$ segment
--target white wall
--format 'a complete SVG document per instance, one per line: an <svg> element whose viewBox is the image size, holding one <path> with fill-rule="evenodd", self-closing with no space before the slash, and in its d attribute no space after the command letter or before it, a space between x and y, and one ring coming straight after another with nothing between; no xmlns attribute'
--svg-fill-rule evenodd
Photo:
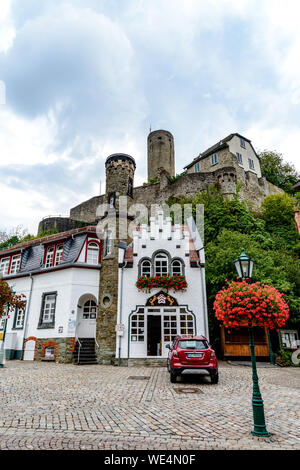
<svg viewBox="0 0 300 470"><path fill-rule="evenodd" d="M261 173L260 162L256 155L255 154L252 147L249 142L245 141L246 148L241 147L240 143L240 139L238 136L234 136L228 143L230 152L232 152L235 156L237 152L241 154L243 159L243 165L240 166L246 171L251 171L257 174L258 178L262 177L261 176ZM251 158L254 162L255 169L254 171L250 169L249 164L248 158Z"/></svg>
<svg viewBox="0 0 300 470"><path fill-rule="evenodd" d="M17 333L17 343L15 349L21 350L23 346L23 338L25 333L26 337L33 336L39 338L53 338L73 336L75 335L68 332L68 322L73 310L76 319L78 299L84 294L88 293L94 295L98 300L99 281L100 271L96 269L76 268L69 268L32 276L33 282L31 300L29 302L31 281L30 277L15 278L7 281L17 294L24 294L27 300L25 322L23 330L13 330L14 312L11 313L7 325L7 333ZM47 329L39 329L38 326L40 316L42 299L43 293L53 292L57 291L55 319L55 327ZM59 327L63 327L63 333L58 332Z"/></svg>
<svg viewBox="0 0 300 470"><path fill-rule="evenodd" d="M138 290L136 286L136 282L138 278L138 264L140 259L146 257L151 258L153 253L157 250L166 250L170 253L171 257L179 257L184 261L185 265L184 271L186 280L188 284L186 292L175 292L170 289L169 294L177 299L179 305L185 305L196 315L196 324L197 334L208 337L207 320L205 317L205 309L203 299L203 293L200 274L200 268L190 267L190 258L185 256L186 250L186 241L182 239L178 240L174 239L174 232L172 232L172 240L168 240L162 239L162 233L158 233L156 229L156 233L161 237L159 239L146 241L139 238L137 244L137 256L133 256L133 268L123 268L122 319L118 321L124 324L125 328L124 334L121 340L121 358L127 358L128 350L128 319L131 312L135 310L138 305L144 306L148 298L161 290L160 288L154 289L149 293L145 293ZM142 244L146 244L146 248L142 248ZM116 354L118 357L118 343ZM146 357L142 353L140 357ZM180 244L180 248L175 247Z"/></svg>

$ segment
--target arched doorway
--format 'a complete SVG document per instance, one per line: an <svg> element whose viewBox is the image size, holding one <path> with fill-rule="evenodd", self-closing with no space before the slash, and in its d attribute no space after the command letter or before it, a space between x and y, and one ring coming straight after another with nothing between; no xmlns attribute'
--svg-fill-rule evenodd
<svg viewBox="0 0 300 470"><path fill-rule="evenodd" d="M77 338L96 338L96 332L97 306L97 299L91 294L85 294L81 296L78 302L77 309L76 335Z"/></svg>

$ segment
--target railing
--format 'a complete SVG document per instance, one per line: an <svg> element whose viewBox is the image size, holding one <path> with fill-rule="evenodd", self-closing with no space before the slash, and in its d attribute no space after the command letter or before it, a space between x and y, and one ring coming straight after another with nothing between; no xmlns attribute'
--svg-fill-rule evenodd
<svg viewBox="0 0 300 470"><path fill-rule="evenodd" d="M77 341L78 341L79 348L78 346L78 351L77 364L79 364L80 356L80 352L82 345L78 337Z"/></svg>

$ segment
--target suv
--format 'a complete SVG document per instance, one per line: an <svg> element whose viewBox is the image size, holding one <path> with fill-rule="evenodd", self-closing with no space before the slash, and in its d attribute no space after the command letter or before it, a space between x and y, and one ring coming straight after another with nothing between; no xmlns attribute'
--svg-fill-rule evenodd
<svg viewBox="0 0 300 470"><path fill-rule="evenodd" d="M215 352L210 346L207 339L202 336L196 336L185 335L181 336L177 336L171 345L169 344L165 346L169 349L167 364L168 370L170 373L170 381L175 384L176 380L176 377L180 375L185 370L206 370L211 378L211 383L216 384L218 383L218 364Z"/></svg>

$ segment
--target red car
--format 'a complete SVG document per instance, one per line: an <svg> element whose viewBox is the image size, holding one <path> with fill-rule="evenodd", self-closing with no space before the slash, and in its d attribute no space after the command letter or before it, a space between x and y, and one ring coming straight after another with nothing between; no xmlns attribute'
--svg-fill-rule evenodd
<svg viewBox="0 0 300 470"><path fill-rule="evenodd" d="M190 336L184 335L176 337L176 338L171 345L169 344L165 346L169 349L168 359L167 362L168 370L170 373L170 381L175 384L176 380L176 377L182 374L183 371L188 370L206 370L211 378L211 383L216 384L218 383L218 364L215 352L211 347L205 337L201 336Z"/></svg>

